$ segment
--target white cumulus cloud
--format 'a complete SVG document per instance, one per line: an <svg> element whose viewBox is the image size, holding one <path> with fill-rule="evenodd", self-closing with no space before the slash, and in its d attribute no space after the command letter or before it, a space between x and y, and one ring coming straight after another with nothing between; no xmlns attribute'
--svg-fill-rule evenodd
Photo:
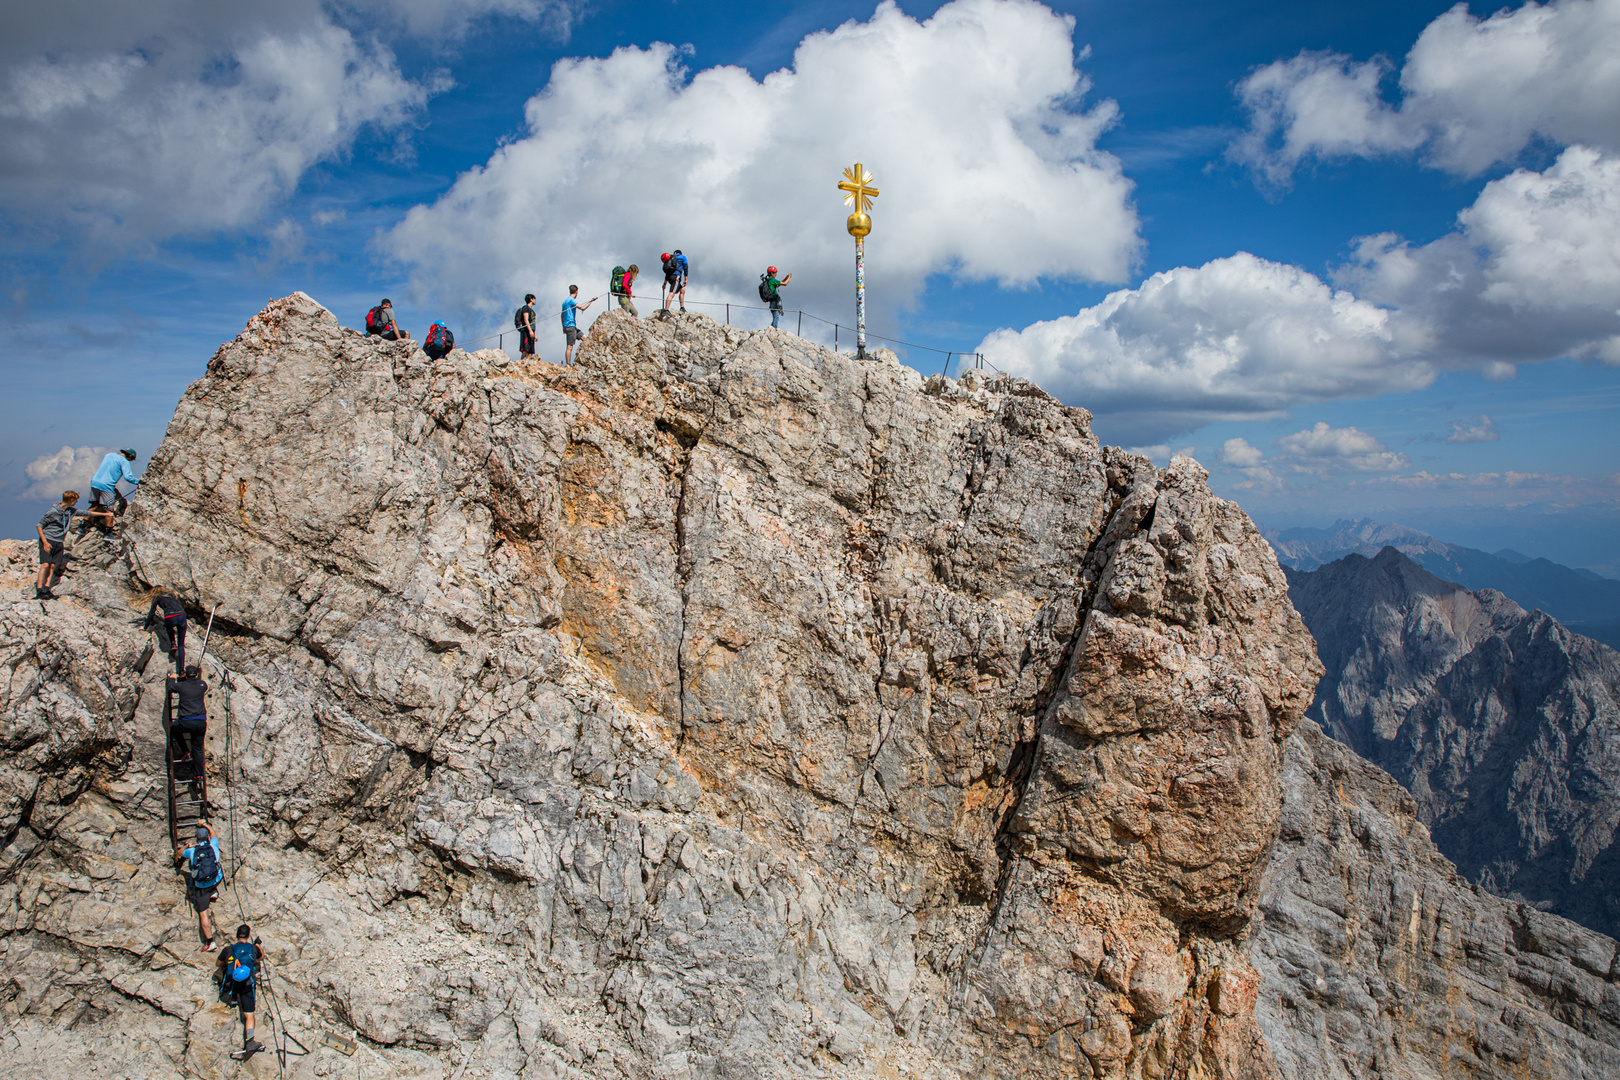
<svg viewBox="0 0 1620 1080"><path fill-rule="evenodd" d="M106 454L112 452L111 448L83 446L75 448L64 446L57 452L36 457L23 468L28 485L16 495L17 499L32 501L44 500L57 501L64 490L70 489L79 491L87 499L92 477Z"/></svg>
<svg viewBox="0 0 1620 1080"><path fill-rule="evenodd" d="M1231 146L1230 157L1255 167L1270 184L1285 185L1297 166L1311 158L1369 157L1420 150L1430 164L1461 175L1475 175L1497 163L1514 161L1525 148L1540 140L1561 146L1579 143L1611 151L1620 147L1620 0L1557 0L1548 4L1529 3L1479 19L1461 2L1429 24L1415 43L1399 73L1397 102L1385 93L1391 65L1382 57L1360 62L1341 54L1308 52L1258 68L1238 86L1238 96L1251 117L1250 129Z"/></svg>
<svg viewBox="0 0 1620 1080"><path fill-rule="evenodd" d="M875 174L879 190L868 254L868 284L875 304L890 309L911 299L934 271L1021 286L1042 277L1124 280L1138 251L1137 221L1119 162L1094 144L1117 113L1110 101L1083 110L1078 103L1090 85L1074 64L1073 22L1030 0L955 0L921 22L885 1L868 20L809 35L799 44L791 66L756 80L740 67L717 67L690 73L671 45L619 49L607 58L562 60L526 109L526 134L459 178L439 201L415 208L383 241L384 251L409 267L419 296L487 314L509 311L526 290L560 303L565 285L577 281L588 296L602 291L611 265L639 263L645 289L657 295L656 254L679 246L693 263L693 298L749 300L767 263L796 274L783 296L789 307L841 311L852 286L852 242L844 233L839 170L859 159Z"/></svg>
<svg viewBox="0 0 1620 1080"><path fill-rule="evenodd" d="M1374 436L1353 426L1334 428L1325 422L1318 421L1313 427L1279 438L1276 444L1280 457L1298 472L1339 471L1390 472L1407 466L1410 462L1405 454L1390 451L1385 444Z"/></svg>
<svg viewBox="0 0 1620 1080"><path fill-rule="evenodd" d="M548 0L362 0L337 7L315 0L295 0L269 5L238 0L149 0L140 4L84 0L80 2L16 6L0 48L0 204L21 228L69 229L102 242L128 243L251 225L288 194L312 165L344 155L365 129L400 130L413 120L443 76L412 80L402 74L388 41L407 35L457 35L475 18L494 13L526 18L565 30L574 5Z"/></svg>
<svg viewBox="0 0 1620 1080"><path fill-rule="evenodd" d="M1466 444L1500 440L1500 436L1492 418L1486 414L1481 414L1469 420L1452 421L1452 431L1444 441L1450 444Z"/></svg>
<svg viewBox="0 0 1620 1080"><path fill-rule="evenodd" d="M1327 284L1303 269L1241 253L1194 268L1182 267L1152 275L1137 288L1119 291L1080 313L988 335L978 348L999 368L1032 379L1061 398L1109 417L1114 426L1140 438L1182 431L1218 419L1257 419L1276 416L1301 403L1427 386L1436 373L1432 365L1408 359L1404 331L1391 312Z"/></svg>

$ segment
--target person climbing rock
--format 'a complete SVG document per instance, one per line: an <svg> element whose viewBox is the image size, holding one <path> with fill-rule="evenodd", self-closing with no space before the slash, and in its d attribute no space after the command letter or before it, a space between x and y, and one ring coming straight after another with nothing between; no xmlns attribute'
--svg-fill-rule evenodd
<svg viewBox="0 0 1620 1080"><path fill-rule="evenodd" d="M181 677L169 676L166 681L167 693L176 707L169 737L176 749L181 751L189 765L189 770L176 769L176 779L200 780L205 775L206 697L209 688L207 683L201 679L199 667L194 664L185 667Z"/></svg>
<svg viewBox="0 0 1620 1080"><path fill-rule="evenodd" d="M585 310L600 297L595 297L583 303L577 301L578 285L569 285L569 295L563 302L561 312L561 323L566 342L565 357L565 365L570 364L574 347L584 337L584 332L578 326L577 315Z"/></svg>
<svg viewBox="0 0 1620 1080"><path fill-rule="evenodd" d="M771 311L772 327L777 329L783 310L779 290L791 280L791 272L778 280L777 276L778 268L771 265L761 277L759 292L761 299L766 301Z"/></svg>
<svg viewBox="0 0 1620 1080"><path fill-rule="evenodd" d="M176 860L184 863L184 872L188 878L187 891L188 901L197 913L203 952L213 952L218 948L215 925L210 910L211 904L217 897L217 889L224 879L223 864L220 856L217 837L206 821L199 820L196 827L194 844L176 852Z"/></svg>
<svg viewBox="0 0 1620 1080"><path fill-rule="evenodd" d="M241 1061L264 1047L255 1040L256 980L264 955L261 939L253 938L251 927L245 923L238 926L235 943L221 951L217 964L220 982L220 1000L239 1006L243 1027L243 1049L232 1053L232 1057Z"/></svg>
<svg viewBox="0 0 1620 1080"><path fill-rule="evenodd" d="M40 520L36 528L39 539L39 554L40 564L36 582L35 599L56 599L52 586L60 581L66 566L66 537L76 515L98 522L104 517L109 524L112 519L111 512L92 507L86 515L79 515L75 508L80 494L74 490L63 491L61 503L46 513Z"/></svg>
<svg viewBox="0 0 1620 1080"><path fill-rule="evenodd" d="M667 312L671 301L679 297L680 311L685 314L685 293L689 271L689 264L686 258L678 248L672 253L665 253L662 257L664 275L662 309Z"/></svg>
<svg viewBox="0 0 1620 1080"><path fill-rule="evenodd" d="M618 297L620 307L635 317L639 317L639 313L633 302L633 285L639 274L639 267L635 264L631 264L622 275L617 277L615 284L615 293Z"/></svg>
<svg viewBox="0 0 1620 1080"><path fill-rule="evenodd" d="M514 314L514 324L519 332L519 349L520 357L536 355L536 313L534 305L536 298L534 294L525 294L524 303Z"/></svg>
<svg viewBox="0 0 1620 1080"><path fill-rule="evenodd" d="M366 331L368 336L379 336L388 341L410 340L409 333L400 328L395 318L390 299L384 297L378 306L369 311L366 318Z"/></svg>
<svg viewBox="0 0 1620 1080"><path fill-rule="evenodd" d="M157 634L160 647L173 658L175 672L184 671L185 661L184 651L187 628L187 618L183 602L169 590L161 589L155 594L142 630L152 630Z"/></svg>
<svg viewBox="0 0 1620 1080"><path fill-rule="evenodd" d="M442 321L436 321L430 327L423 340L423 352L435 361L439 361L455 348L454 335Z"/></svg>
<svg viewBox="0 0 1620 1080"><path fill-rule="evenodd" d="M91 480L90 508L104 507L111 513L117 512L117 503L120 496L118 484L122 480L133 486L141 481L129 468L129 463L134 461L137 455L135 450L126 448L107 454Z"/></svg>

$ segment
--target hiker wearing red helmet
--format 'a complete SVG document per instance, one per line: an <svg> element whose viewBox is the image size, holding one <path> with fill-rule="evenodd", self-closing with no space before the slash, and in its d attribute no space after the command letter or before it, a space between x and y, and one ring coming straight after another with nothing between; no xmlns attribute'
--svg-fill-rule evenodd
<svg viewBox="0 0 1620 1080"><path fill-rule="evenodd" d="M779 293L779 289L791 280L791 273L777 279L778 268L770 265L761 277L759 291L761 298L768 303L771 313L773 329L779 327L779 322L783 309Z"/></svg>

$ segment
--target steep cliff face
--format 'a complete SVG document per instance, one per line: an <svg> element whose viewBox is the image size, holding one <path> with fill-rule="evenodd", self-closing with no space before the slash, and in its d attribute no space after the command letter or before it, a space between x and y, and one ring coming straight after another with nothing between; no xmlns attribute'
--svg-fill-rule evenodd
<svg viewBox="0 0 1620 1080"><path fill-rule="evenodd" d="M1264 976L1257 1013L1282 1074L1300 1080L1358 1080L1365 1077L1553 1077L1592 1080L1620 1075L1620 975L1616 941L1524 904L1505 901L1463 880L1430 840L1413 799L1393 779L1306 721L1289 741L1279 841L1265 875L1252 958Z"/></svg>
<svg viewBox="0 0 1620 1080"><path fill-rule="evenodd" d="M1497 592L1472 592L1434 577L1391 548L1370 560L1354 555L1309 574L1290 574L1294 601L1315 635L1326 669L1312 712L1329 732L1394 775L1411 793L1438 846L1468 878L1501 895L1532 901L1607 934L1620 933L1620 855L1614 840L1620 821L1620 652L1571 633L1542 612L1528 613Z"/></svg>
<svg viewBox="0 0 1620 1080"><path fill-rule="evenodd" d="M73 1021L76 1048L135 1025L146 1059L217 1074L230 1023L209 998L153 807L135 793L155 780L153 676L119 675L141 643L127 619L132 588L171 583L200 610L219 603L211 663L218 800L243 864L230 899L263 931L293 1028L351 1027L395 1075L540 1076L898 1075L1272 1076L1250 1003L1257 976L1239 950L1276 827L1282 746L1308 702L1319 668L1270 550L1238 508L1211 496L1191 460L1165 470L1095 442L1086 415L1017 380L925 380L883 354L861 363L770 330L744 335L696 315L667 323L606 316L573 369L459 352L434 365L412 346L365 339L298 294L261 311L186 393L143 485L126 546L77 571L59 610L18 605L6 653L89 667L73 697L53 674L13 684L14 714L47 717L86 777L13 800L3 962L32 988L8 1006L32 1039ZM54 818L93 808L102 845L123 845L117 871L100 878ZM99 656L63 634L80 623L117 640ZM129 942L111 949L84 928L100 918ZM65 1056L37 1050L28 1066L52 1076ZM64 735L62 710L86 712L85 733ZM325 1049L293 1069L339 1062Z"/></svg>

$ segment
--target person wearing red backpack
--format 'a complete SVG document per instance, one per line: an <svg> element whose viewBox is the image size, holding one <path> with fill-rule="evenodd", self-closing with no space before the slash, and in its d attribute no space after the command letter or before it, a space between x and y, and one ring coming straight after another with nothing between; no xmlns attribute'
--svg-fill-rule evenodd
<svg viewBox="0 0 1620 1080"><path fill-rule="evenodd" d="M447 326L440 321L436 321L430 327L423 341L423 352L433 360L437 361L443 359L455 346L454 336Z"/></svg>
<svg viewBox="0 0 1620 1080"><path fill-rule="evenodd" d="M396 322L390 299L384 297L380 304L369 311L366 317L366 332L368 336L379 336L388 341L410 340L409 333L400 328Z"/></svg>
<svg viewBox="0 0 1620 1080"><path fill-rule="evenodd" d="M244 923L237 928L236 943L221 951L218 962L221 1001L235 1003L240 1009L244 1032L242 1050L230 1056L241 1061L264 1047L255 1040L256 978L264 957L261 939L253 938L251 927Z"/></svg>

